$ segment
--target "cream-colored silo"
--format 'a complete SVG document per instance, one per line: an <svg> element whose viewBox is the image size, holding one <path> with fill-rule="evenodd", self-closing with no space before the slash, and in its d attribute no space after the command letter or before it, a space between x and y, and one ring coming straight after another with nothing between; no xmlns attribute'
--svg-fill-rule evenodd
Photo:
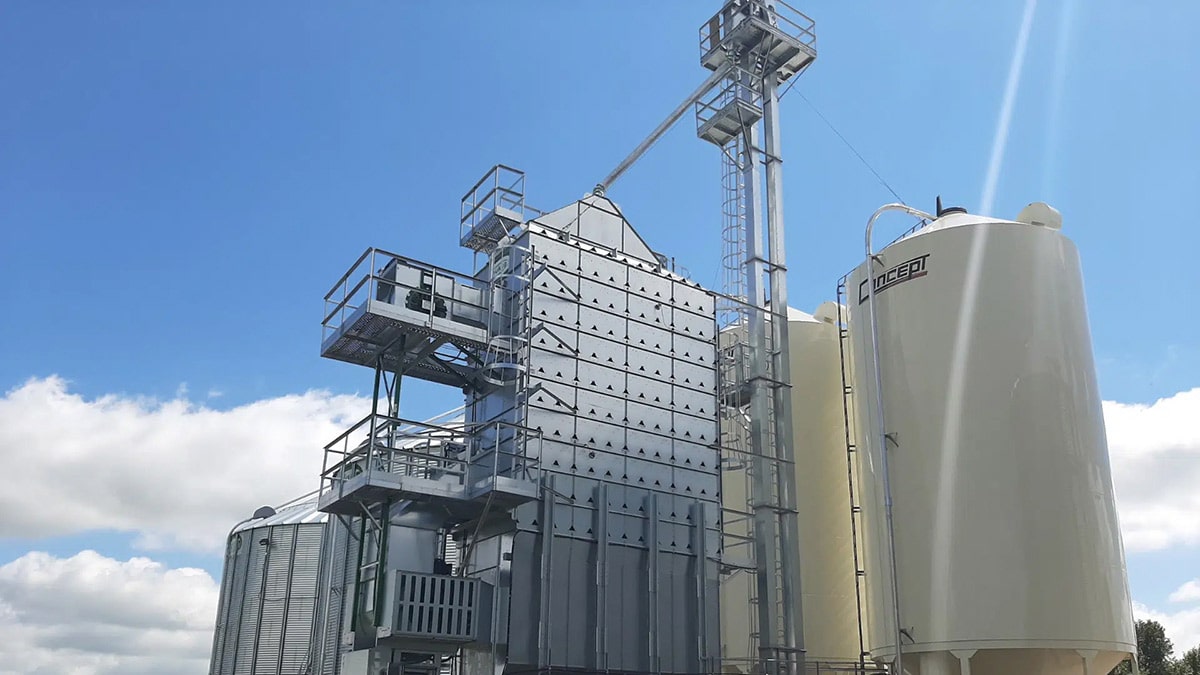
<svg viewBox="0 0 1200 675"><path fill-rule="evenodd" d="M840 362L839 337L835 313L818 311L818 318L793 309L789 313L790 366L797 505L802 566L801 579L806 657L812 671L817 664L848 663L859 658L858 620L851 532L848 468ZM726 577L722 586L722 621L724 655L749 663L753 659L746 640L753 610L745 600L752 594L753 575L737 572ZM727 508L745 510L746 486L744 471L736 469L723 473L723 501ZM745 522L734 516L726 521L727 540L749 533ZM732 559L746 558L747 546L731 546Z"/></svg>
<svg viewBox="0 0 1200 675"><path fill-rule="evenodd" d="M819 311L816 319L796 312L789 322L792 388L793 446L796 460L797 504L801 553L805 646L809 660L821 662L847 662L859 659L858 629L846 442L838 329L835 317Z"/></svg>
<svg viewBox="0 0 1200 675"><path fill-rule="evenodd" d="M848 285L853 353L857 365L854 388L859 413L864 507L869 525L866 537L872 620L870 652L878 661L892 662L899 633L905 672L922 675L1105 674L1135 649L1135 637L1076 246L1061 233L1056 212L1035 204L1013 222L952 212L882 250L873 273L883 425L877 415L870 299L865 263L851 274ZM900 629L896 631L880 437L886 432Z"/></svg>

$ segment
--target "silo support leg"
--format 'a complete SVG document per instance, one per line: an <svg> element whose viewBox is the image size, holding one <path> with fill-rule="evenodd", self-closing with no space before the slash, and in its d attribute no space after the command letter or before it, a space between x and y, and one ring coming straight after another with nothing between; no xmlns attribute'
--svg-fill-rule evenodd
<svg viewBox="0 0 1200 675"><path fill-rule="evenodd" d="M1093 675L1093 662L1098 654L1098 650L1076 650L1077 654L1081 657L1083 664L1083 675Z"/></svg>
<svg viewBox="0 0 1200 675"><path fill-rule="evenodd" d="M959 660L960 666L960 675L971 675L970 659L976 654L977 650L951 650L952 655Z"/></svg>

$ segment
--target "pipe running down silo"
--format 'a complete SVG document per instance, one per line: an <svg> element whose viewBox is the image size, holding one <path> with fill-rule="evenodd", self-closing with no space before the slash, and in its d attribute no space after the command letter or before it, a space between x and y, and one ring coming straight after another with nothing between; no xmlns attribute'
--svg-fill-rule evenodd
<svg viewBox="0 0 1200 675"><path fill-rule="evenodd" d="M880 208L869 218L865 231L865 244L866 260L864 264L868 278L867 289L870 312L870 328L872 363L872 372L875 384L874 404L877 424L874 430L878 444L883 478L885 519L889 556L889 581L891 589L894 630L895 658L893 662L894 672L904 674L901 643L901 626L896 558L894 523L889 464L889 451L882 390L882 373L879 355L879 329L875 307L875 256L873 244L873 229L878 218L889 211L901 211L925 220L934 220L933 216L901 203L891 203Z"/></svg>

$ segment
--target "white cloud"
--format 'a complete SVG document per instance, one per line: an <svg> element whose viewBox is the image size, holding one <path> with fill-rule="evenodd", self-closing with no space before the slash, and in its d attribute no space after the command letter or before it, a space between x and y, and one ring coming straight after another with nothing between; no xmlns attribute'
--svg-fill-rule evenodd
<svg viewBox="0 0 1200 675"><path fill-rule="evenodd" d="M1163 625L1167 635L1173 644L1175 656L1179 656L1190 649L1200 645L1200 607L1195 607L1173 612L1163 612L1148 607L1135 601L1133 605L1135 618L1139 619L1156 621Z"/></svg>
<svg viewBox="0 0 1200 675"><path fill-rule="evenodd" d="M1176 546L1193 546L1200 543L1200 459L1200 387L1146 405L1105 402L1104 408L1116 494L1126 549L1131 552L1160 550Z"/></svg>
<svg viewBox="0 0 1200 675"><path fill-rule="evenodd" d="M7 470L0 472L0 537L65 535L101 529L134 533L140 546L218 551L229 528L259 505L277 503L315 488L324 445L367 411L366 399L316 391L264 400L221 411L178 397L170 402L116 394L89 400L73 392L62 378L33 379L0 397L0 455ZM0 675L18 663L25 673L146 673L202 672L210 644L216 592L214 582L203 571L167 570L144 558L121 563L87 551L66 560L33 553L0 568ZM1104 403L1115 484L1126 546L1132 552L1200 544L1200 415L1200 388L1145 405ZM1162 621L1180 652L1200 642L1200 607L1184 606L1172 613L1137 605L1138 616ZM1183 585L1170 596L1173 602L1200 602L1200 579Z"/></svg>
<svg viewBox="0 0 1200 675"><path fill-rule="evenodd" d="M179 547L210 552L220 551L228 529L262 504L277 504L317 488L324 445L367 412L365 399L316 391L259 401L226 410L215 410L180 397L169 401L114 395L89 400L69 391L68 383L59 377L32 379L0 398L0 456L6 469L0 473L0 536L37 537L113 529L137 534L137 544L147 548Z"/></svg>
<svg viewBox="0 0 1200 675"><path fill-rule="evenodd" d="M149 548L180 546L217 551L228 528L261 504L275 504L316 488L322 446L367 411L365 399L316 391L255 402L227 410L216 410L183 398L163 402L136 397L111 395L89 400L71 392L64 379L53 377L29 381L0 398L0 457L14 469L0 474L0 536L62 535L109 528L135 533L139 544ZM1200 543L1200 424L1200 388L1146 405L1104 403L1116 490L1126 547L1132 553Z"/></svg>
<svg viewBox="0 0 1200 675"><path fill-rule="evenodd" d="M88 550L66 559L34 551L0 567L0 675L201 675L207 671L218 592L217 583L202 569L171 569L143 557L120 562Z"/></svg>
<svg viewBox="0 0 1200 675"><path fill-rule="evenodd" d="M1200 602L1200 579L1194 579L1187 582L1181 586L1168 597L1169 601L1174 603L1195 602Z"/></svg>
<svg viewBox="0 0 1200 675"><path fill-rule="evenodd" d="M1200 391L1200 387L1146 405L1105 402L1104 409L1116 494L1126 549L1131 552L1146 552L1200 544L1200 453ZM1200 606L1188 606L1172 611L1164 611L1134 602L1134 613L1138 619L1152 619L1164 625L1178 655L1200 644ZM1171 603L1200 603L1200 578L1183 584L1168 597Z"/></svg>

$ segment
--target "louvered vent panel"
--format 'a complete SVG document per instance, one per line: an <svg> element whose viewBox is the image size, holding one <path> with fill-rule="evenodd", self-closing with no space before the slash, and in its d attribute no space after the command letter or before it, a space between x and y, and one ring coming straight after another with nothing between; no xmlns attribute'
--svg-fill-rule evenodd
<svg viewBox="0 0 1200 675"><path fill-rule="evenodd" d="M395 577L396 601L395 623L392 627L393 634L453 641L474 641L479 633L479 623L486 608L481 601L483 595L488 589L480 580L453 576L398 572Z"/></svg>

